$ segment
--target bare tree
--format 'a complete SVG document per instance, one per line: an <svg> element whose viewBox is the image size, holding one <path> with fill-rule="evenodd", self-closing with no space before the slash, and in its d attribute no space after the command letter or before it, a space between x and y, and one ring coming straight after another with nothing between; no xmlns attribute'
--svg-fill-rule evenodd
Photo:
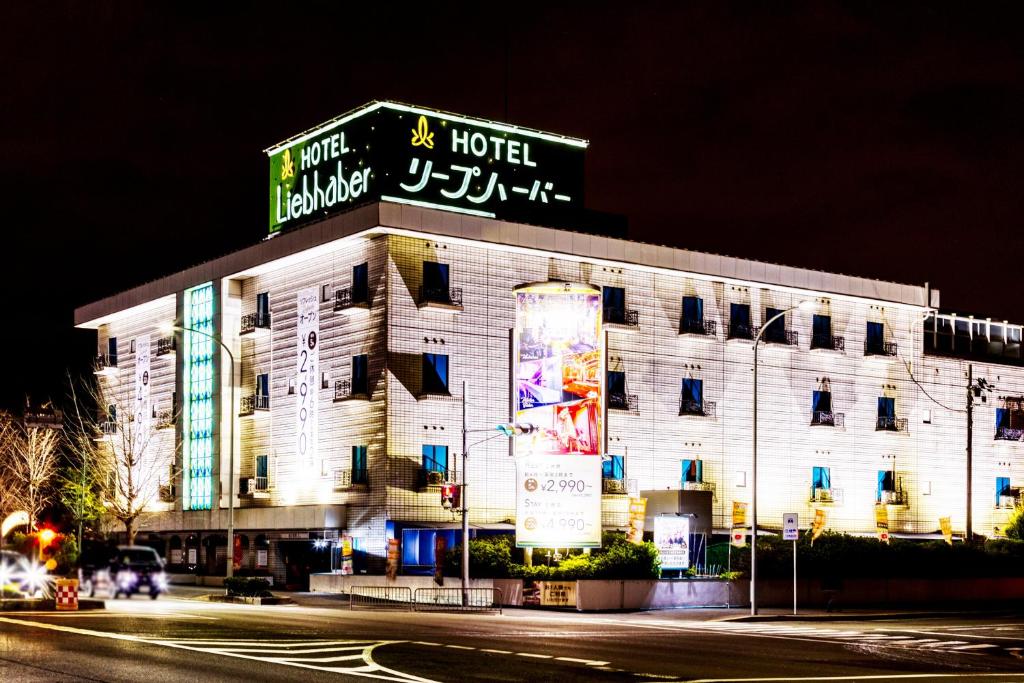
<svg viewBox="0 0 1024 683"><path fill-rule="evenodd" d="M13 452L16 445L15 438L17 424L9 413L0 412L0 522L16 509L15 501L17 497L16 493L17 483L13 475L11 465L14 458Z"/></svg>
<svg viewBox="0 0 1024 683"><path fill-rule="evenodd" d="M34 527L39 514L50 504L56 489L55 479L61 434L58 430L42 427L28 426L5 415L0 432L0 439L5 467L5 480L12 508L28 512L30 529Z"/></svg>
<svg viewBox="0 0 1024 683"><path fill-rule="evenodd" d="M156 419L149 414L142 414L124 393L105 389L101 383L85 386L85 395L72 389L73 413L70 426L69 447L71 454L73 475L81 496L88 491L97 492L108 515L123 525L128 544L133 544L139 529L149 514L153 512L160 495L160 487L172 481L175 448L173 434L160 433Z"/></svg>

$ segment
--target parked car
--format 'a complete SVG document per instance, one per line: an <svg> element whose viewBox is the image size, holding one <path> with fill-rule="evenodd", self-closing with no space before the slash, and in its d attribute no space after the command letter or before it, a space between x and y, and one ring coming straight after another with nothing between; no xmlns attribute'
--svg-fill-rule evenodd
<svg viewBox="0 0 1024 683"><path fill-rule="evenodd" d="M27 597L22 572L23 567L27 561L25 557L16 552L8 550L0 550L0 597Z"/></svg>
<svg viewBox="0 0 1024 683"><path fill-rule="evenodd" d="M166 592L168 583L164 568L164 562L153 548L145 546L117 546L109 560L103 567L98 564L93 567L87 579L83 576L83 585L88 588L89 595L94 596L98 588L102 588L102 584L108 584L115 599L123 595L130 597L145 588L151 599L155 599L162 593Z"/></svg>

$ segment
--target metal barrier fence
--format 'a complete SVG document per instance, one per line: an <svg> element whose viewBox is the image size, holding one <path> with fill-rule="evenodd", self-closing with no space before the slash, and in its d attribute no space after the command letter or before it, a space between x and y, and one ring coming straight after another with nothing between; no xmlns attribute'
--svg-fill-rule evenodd
<svg viewBox="0 0 1024 683"><path fill-rule="evenodd" d="M412 589L408 587L394 586L353 586L350 590L350 609L382 609L411 610L413 602Z"/></svg>
<svg viewBox="0 0 1024 683"><path fill-rule="evenodd" d="M500 589L490 588L467 588L466 593L466 600L464 605L462 588L451 588L420 588L415 590L415 611L425 611L463 612L470 611L501 611L502 595Z"/></svg>

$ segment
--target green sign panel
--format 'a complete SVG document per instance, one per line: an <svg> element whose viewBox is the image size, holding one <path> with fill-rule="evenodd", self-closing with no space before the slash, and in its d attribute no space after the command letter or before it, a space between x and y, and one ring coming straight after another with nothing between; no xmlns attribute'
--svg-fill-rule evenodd
<svg viewBox="0 0 1024 683"><path fill-rule="evenodd" d="M583 208L583 166L586 141L392 102L373 102L267 150L270 160L269 229L272 234L372 201L391 201L502 219L543 224L550 219L561 220Z"/></svg>

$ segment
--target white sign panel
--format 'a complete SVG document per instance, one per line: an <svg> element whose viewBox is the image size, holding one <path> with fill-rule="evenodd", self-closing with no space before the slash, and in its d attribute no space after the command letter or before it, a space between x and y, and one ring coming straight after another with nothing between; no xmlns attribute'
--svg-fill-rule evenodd
<svg viewBox="0 0 1024 683"><path fill-rule="evenodd" d="M517 490L516 547L545 548L576 548L601 547L601 457L590 455L547 454L522 456L517 459Z"/></svg>
<svg viewBox="0 0 1024 683"><path fill-rule="evenodd" d="M319 357L319 296L316 287L299 290L297 294L296 421L296 454L298 466L309 472L316 468L317 437Z"/></svg>
<svg viewBox="0 0 1024 683"><path fill-rule="evenodd" d="M794 541L798 540L799 530L798 513L785 513L783 516L783 540L790 541Z"/></svg>
<svg viewBox="0 0 1024 683"><path fill-rule="evenodd" d="M150 355L150 335L141 335L136 338L135 349L135 370L133 427L135 431L134 437L137 449L145 449L145 443L149 436L149 429L151 416L150 383L151 360Z"/></svg>
<svg viewBox="0 0 1024 683"><path fill-rule="evenodd" d="M654 542L659 551L662 569L689 569L689 543L690 521L689 517L665 516L655 516L654 521Z"/></svg>

